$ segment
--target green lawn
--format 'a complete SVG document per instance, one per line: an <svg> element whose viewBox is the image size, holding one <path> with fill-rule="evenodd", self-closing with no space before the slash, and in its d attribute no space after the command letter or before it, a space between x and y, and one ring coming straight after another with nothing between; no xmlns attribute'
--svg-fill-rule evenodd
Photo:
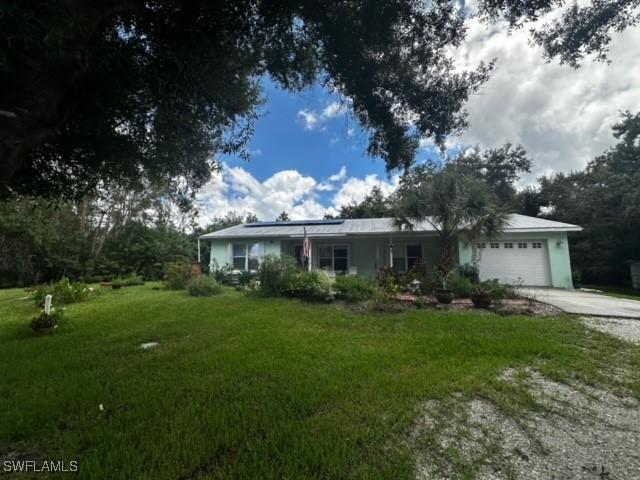
<svg viewBox="0 0 640 480"><path fill-rule="evenodd" d="M640 300L640 290L629 287L618 286L600 285L585 285L585 287L590 288L601 290L606 294L610 296L621 298L636 300Z"/></svg>
<svg viewBox="0 0 640 480"><path fill-rule="evenodd" d="M192 298L181 292L154 290L150 285L106 292L67 309L67 318L53 336L35 337L26 325L35 310L32 301L21 300L23 290L0 290L0 460L10 454L49 459L78 460L82 478L346 478L411 478L415 458L406 440L418 407L425 399L482 396L505 408L516 409L530 400L521 392L497 377L508 366L536 365L557 379L575 376L589 382L615 382L607 374L612 364L637 373L640 369L640 350L587 330L572 318L531 318L472 313L436 313L427 309L392 315L358 315L336 306L307 304L293 300L249 298L231 290L212 298ZM148 341L160 341L160 348L144 351L137 347ZM623 380L640 397L638 377Z"/></svg>

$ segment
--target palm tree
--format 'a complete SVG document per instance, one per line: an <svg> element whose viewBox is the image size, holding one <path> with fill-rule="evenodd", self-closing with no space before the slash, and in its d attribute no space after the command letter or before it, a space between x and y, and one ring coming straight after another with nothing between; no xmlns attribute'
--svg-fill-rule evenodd
<svg viewBox="0 0 640 480"><path fill-rule="evenodd" d="M491 237L503 231L507 226L507 215L495 204L493 195L485 182L460 169L455 162L448 162L444 166L433 163L417 166L403 176L397 195L397 204L396 223L402 227L411 229L420 222L429 222L438 234L441 246L441 254L438 266L442 273L447 274L455 268L455 251L458 239L462 234L471 242L481 236Z"/></svg>

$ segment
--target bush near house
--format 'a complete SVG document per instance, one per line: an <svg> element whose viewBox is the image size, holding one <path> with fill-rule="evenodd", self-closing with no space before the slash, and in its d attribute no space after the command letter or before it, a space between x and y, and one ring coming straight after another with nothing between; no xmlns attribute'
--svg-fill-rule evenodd
<svg viewBox="0 0 640 480"><path fill-rule="evenodd" d="M258 279L260 282L260 292L266 295L270 295L274 296L283 295L291 291L295 278L300 270L292 257L286 256L267 255L263 260L258 271Z"/></svg>
<svg viewBox="0 0 640 480"><path fill-rule="evenodd" d="M178 261L167 264L165 275L165 280L167 288L174 290L181 290L186 288L195 275L193 270L192 263L185 261Z"/></svg>
<svg viewBox="0 0 640 480"><path fill-rule="evenodd" d="M188 293L192 296L211 296L219 293L222 291L222 287L212 278L208 276L204 275L200 275L191 279L187 287Z"/></svg>
<svg viewBox="0 0 640 480"><path fill-rule="evenodd" d="M34 291L33 298L36 306L43 307L46 295L52 295L53 299L54 305L65 304L69 304L83 301L92 292L85 283L71 282L67 277L63 277L57 282L40 286Z"/></svg>
<svg viewBox="0 0 640 480"><path fill-rule="evenodd" d="M336 297L344 300L348 302L356 302L369 300L373 297L377 289L374 283L370 280L364 277L349 275L351 276L342 276L336 277L335 285Z"/></svg>
<svg viewBox="0 0 640 480"><path fill-rule="evenodd" d="M466 298L470 297L473 292L474 284L468 277L462 275L458 272L454 272L449 279L447 285L450 290L452 290L456 298Z"/></svg>
<svg viewBox="0 0 640 480"><path fill-rule="evenodd" d="M322 271L298 271L294 277L289 289L285 294L292 297L310 301L329 301L333 299L332 289L334 281L326 272Z"/></svg>

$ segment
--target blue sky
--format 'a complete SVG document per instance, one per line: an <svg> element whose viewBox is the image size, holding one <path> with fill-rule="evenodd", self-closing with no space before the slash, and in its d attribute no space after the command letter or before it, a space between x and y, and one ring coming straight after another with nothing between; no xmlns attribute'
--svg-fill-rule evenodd
<svg viewBox="0 0 640 480"><path fill-rule="evenodd" d="M486 25L473 16L467 21L468 31L466 41L452 54L459 69L473 69L482 61L496 59L496 69L478 93L470 98L467 104L470 126L461 136L447 139L449 147L456 149L476 145L482 148L495 148L507 142L523 145L533 162L532 172L521 179L521 185L534 183L540 175L579 169L615 142L610 127L620 120L620 111L640 112L640 58L637 54L637 46L640 42L640 27L631 28L615 36L610 46L610 65L586 59L578 70L545 61L541 50L530 44L527 29L509 32L507 26L498 24ZM222 173L214 176L198 194L201 225L232 211L243 214L254 213L262 220L272 220L284 210L294 219L321 218L327 213L336 214L342 205L360 201L377 184L387 195L397 187L398 175L387 176L383 160L367 157L367 136L341 99L318 86L297 94L283 92L266 79L263 83L265 102L248 149L254 154L249 162L233 157L223 157ZM418 153L418 162L435 153L426 148Z"/></svg>
<svg viewBox="0 0 640 480"><path fill-rule="evenodd" d="M249 163L237 157L227 157L223 159L227 165L245 169L262 182L282 170L293 170L322 182L337 174L345 167L350 177L365 177L373 174L382 180L388 180L383 159L369 157L366 152L368 141L367 134L349 112L348 107L337 94L332 94L320 86L315 86L300 93L288 93L266 78L263 85L266 103L261 110L261 116L256 125L256 131L248 147L252 157ZM333 191L321 190L317 193L319 200L329 204Z"/></svg>

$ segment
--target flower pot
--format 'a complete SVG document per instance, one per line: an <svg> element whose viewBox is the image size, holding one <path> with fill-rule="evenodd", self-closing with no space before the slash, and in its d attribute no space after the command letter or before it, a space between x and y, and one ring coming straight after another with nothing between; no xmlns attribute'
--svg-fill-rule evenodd
<svg viewBox="0 0 640 480"><path fill-rule="evenodd" d="M478 294L472 294L470 298L472 302L476 308L489 308L492 302L492 299L490 295L485 293Z"/></svg>
<svg viewBox="0 0 640 480"><path fill-rule="evenodd" d="M439 303L444 304L450 304L453 300L453 293L451 290L445 289L436 289L435 294L435 296Z"/></svg>

